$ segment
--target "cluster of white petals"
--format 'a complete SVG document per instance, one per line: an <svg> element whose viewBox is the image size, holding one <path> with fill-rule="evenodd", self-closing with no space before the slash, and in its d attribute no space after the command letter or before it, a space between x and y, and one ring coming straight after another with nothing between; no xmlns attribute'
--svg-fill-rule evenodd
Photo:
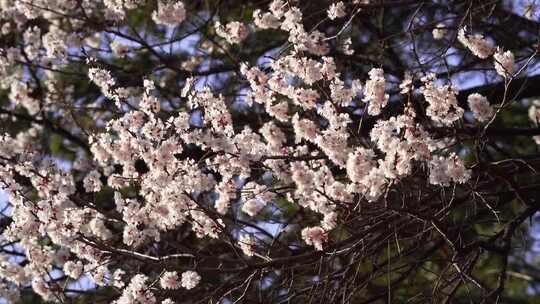
<svg viewBox="0 0 540 304"><path fill-rule="evenodd" d="M107 9L105 12L106 19L111 20L123 20L126 16L128 10L134 9L143 3L143 0L103 0L103 3ZM75 2L72 9L75 7L76 3Z"/></svg>
<svg viewBox="0 0 540 304"><path fill-rule="evenodd" d="M440 40L447 36L448 31L445 24L441 23L438 23L432 31L433 38L436 40Z"/></svg>
<svg viewBox="0 0 540 304"><path fill-rule="evenodd" d="M197 272L193 271L187 271L182 273L181 278L181 286L189 290L194 288L200 283L201 279L200 275Z"/></svg>
<svg viewBox="0 0 540 304"><path fill-rule="evenodd" d="M379 115L381 112L383 107L388 103L389 95L385 91L385 86L384 71L379 68L373 68L369 73L369 80L366 82L364 90L364 101L368 103L367 111L369 115Z"/></svg>
<svg viewBox="0 0 540 304"><path fill-rule="evenodd" d="M327 12L328 14L328 18L332 20L343 17L346 15L346 10L344 3L341 1L339 1L339 2L331 4Z"/></svg>
<svg viewBox="0 0 540 304"><path fill-rule="evenodd" d="M98 192L100 191L102 186L102 182L100 180L100 174L97 170L93 170L87 174L83 181L83 184L86 192Z"/></svg>
<svg viewBox="0 0 540 304"><path fill-rule="evenodd" d="M515 70L514 54L510 51L504 51L498 47L497 50L493 56L494 60L495 69L498 74L506 78L511 76L514 74Z"/></svg>
<svg viewBox="0 0 540 304"><path fill-rule="evenodd" d="M306 244L314 246L317 250L323 250L323 244L327 242L328 236L326 232L323 228L319 227L307 227L302 230L301 236L302 234L302 238L306 243Z"/></svg>
<svg viewBox="0 0 540 304"><path fill-rule="evenodd" d="M165 289L179 289L181 286L181 282L177 272L176 271L172 271L172 272L167 271L162 274L160 280L160 286Z"/></svg>
<svg viewBox="0 0 540 304"><path fill-rule="evenodd" d="M485 59L492 55L496 50L486 40L483 35L479 34L470 35L466 34L467 29L464 27L458 30L458 40L472 52L473 54L482 59Z"/></svg>
<svg viewBox="0 0 540 304"><path fill-rule="evenodd" d="M150 304L157 303L155 296L148 286L149 279L146 275L138 274L132 278L129 284L125 289L124 287L122 294L120 298L113 302L115 304L134 304L132 303L141 304Z"/></svg>
<svg viewBox="0 0 540 304"><path fill-rule="evenodd" d="M474 118L480 122L485 122L489 120L494 114L494 110L486 97L481 95L477 93L474 93L468 96L468 104L474 116Z"/></svg>
<svg viewBox="0 0 540 304"><path fill-rule="evenodd" d="M540 124L540 100L537 99L532 101L530 106L528 110L528 115L531 122L534 126L538 127ZM537 145L540 145L540 135L534 135L533 138Z"/></svg>
<svg viewBox="0 0 540 304"><path fill-rule="evenodd" d="M243 253L247 256L253 256L255 252L255 244L256 244L254 239L251 235L247 234L242 234L240 237L238 242L241 249Z"/></svg>
<svg viewBox="0 0 540 304"><path fill-rule="evenodd" d="M430 161L429 166L430 173L429 176L429 182L435 185L448 186L451 182L460 183L464 183L469 180L471 175L471 171L467 169L463 163L456 154L452 154L448 157L436 156Z"/></svg>
<svg viewBox="0 0 540 304"><path fill-rule="evenodd" d="M157 3L157 9L152 14L152 18L156 24L164 25L169 26L177 26L185 20L186 16L186 11L183 2L177 1L159 0Z"/></svg>
<svg viewBox="0 0 540 304"><path fill-rule="evenodd" d="M463 116L464 111L458 104L456 96L457 92L455 87L448 85L438 85L436 82L437 80L434 74L430 74L422 78L423 85L420 89L425 99L429 105L426 110L426 114L435 122L445 125L450 125Z"/></svg>
<svg viewBox="0 0 540 304"><path fill-rule="evenodd" d="M255 26L261 29L275 29L279 28L280 24L279 19L271 13L269 12L262 13L261 9L256 9L253 13L254 22Z"/></svg>
<svg viewBox="0 0 540 304"><path fill-rule="evenodd" d="M263 229L249 229L275 216L286 217L292 208L296 217L309 220L284 226L313 253L333 247L333 236L362 204L371 208L388 208L382 202L397 188L412 184L443 192L441 188L468 183L476 174L462 158L466 151L447 134L457 126L468 131L474 123L463 119L465 105L457 87L428 71L422 79L418 69L396 73L383 62L344 68L362 42L350 34L307 28L313 20L291 1L272 0L266 8L249 9L248 20L222 22L216 17L209 18L208 38L193 31L190 39L199 40L192 51L176 56L172 42L150 41L129 38L127 28L97 32L82 28L83 21L74 19L68 25L76 29L71 34L61 22L52 18L46 27L37 22L54 16L31 5L4 0L0 6L14 6L0 11L1 20L13 20L1 28L9 34L21 28L22 46L0 49L0 87L6 92L6 113L30 126L24 130L0 134L0 186L9 200L10 220L2 234L3 241L15 243L28 261L17 264L0 254L0 299L18 299L16 287L31 288L46 301L54 301L60 287L46 276L58 271L70 283L87 280L94 286L118 289L114 304L173 303L175 292L207 287L206 268L190 253L160 255L168 250L212 253L214 243L224 242L248 262L280 253L269 244ZM148 24L172 41L185 34L204 14L188 15L193 3L170 0L49 1L39 0L50 11L68 11L81 7L107 27L133 20L132 11L149 6ZM481 34L466 34L466 28L460 28L456 39L481 60L493 56L495 72L510 82L516 72L514 53L493 47ZM244 45L268 34L281 37L284 48L271 48L256 58L234 58ZM498 113L485 96L473 92L467 98L468 107L478 124L496 120ZM330 3L319 12L328 24L347 23L348 1ZM449 41L450 22L434 23L426 35L438 44ZM120 65L140 57L161 63L153 68ZM529 107L529 117L533 126L540 126L540 100ZM181 242L185 240L204 243L204 249L177 244L163 246L162 242ZM160 265L162 272L144 271L144 260ZM45 133L51 141L44 152L36 148ZM77 111L92 113L72 124L67 123ZM77 95L78 86L88 86L93 93L83 97ZM218 251L207 260L231 258ZM66 63L70 60L82 65L82 73ZM61 160L49 156L47 149L66 158ZM75 84L65 79L72 73L79 78ZM220 54L215 60L200 54ZM67 67L66 76L53 74ZM368 5L368 1L353 1L354 5ZM190 263L175 263L174 259L185 259Z"/></svg>
<svg viewBox="0 0 540 304"><path fill-rule="evenodd" d="M222 25L220 22L216 22L215 25L216 34L221 37L225 39L232 44L237 44L242 42L248 35L248 30L246 26L242 23L237 21L233 21L226 24L227 25Z"/></svg>
<svg viewBox="0 0 540 304"><path fill-rule="evenodd" d="M89 68L88 72L88 76L90 80L96 84L101 90L104 95L105 96L111 99L115 99L117 95L116 95L114 91L115 81L113 77L111 76L110 72L104 69L100 68Z"/></svg>

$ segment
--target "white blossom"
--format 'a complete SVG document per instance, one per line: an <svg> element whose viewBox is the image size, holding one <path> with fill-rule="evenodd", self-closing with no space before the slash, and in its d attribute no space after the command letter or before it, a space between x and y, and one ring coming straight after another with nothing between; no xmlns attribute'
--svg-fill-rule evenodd
<svg viewBox="0 0 540 304"><path fill-rule="evenodd" d="M485 122L489 120L494 114L494 110L487 99L487 98L477 93L474 93L468 96L468 104L476 120L480 122Z"/></svg>
<svg viewBox="0 0 540 304"><path fill-rule="evenodd" d="M494 57L494 63L496 72L500 75L506 78L513 75L515 71L514 54L510 51L503 52L499 47L496 52L493 57Z"/></svg>
<svg viewBox="0 0 540 304"><path fill-rule="evenodd" d="M341 1L340 1L336 3L332 3L327 11L328 17L329 19L333 20L339 18L340 18L346 15L345 6L343 2Z"/></svg>
<svg viewBox="0 0 540 304"><path fill-rule="evenodd" d="M381 113L383 107L388 103L389 95L385 93L385 86L384 71L379 68L373 68L369 73L369 80L366 82L364 90L364 102L369 103L367 110L368 114L373 116L378 115Z"/></svg>
<svg viewBox="0 0 540 304"><path fill-rule="evenodd" d="M0 32L5 45L0 51L0 86L5 92L0 117L0 189L7 202L2 236L6 251L0 256L0 299L17 303L25 288L49 302L68 301L80 283L117 291L116 299L104 299L114 304L171 304L198 287L202 279L196 271L182 271L186 267L207 272L213 267L226 273L248 275L250 266L272 269L288 257L301 257L313 250L339 255L375 236L380 221L393 220L394 207L420 208L423 217L443 216L447 210L438 200L464 197L470 192L489 195L489 181L482 180L483 167L512 168L511 174L521 174L522 164L499 161L502 153L480 154L470 168L465 161L487 134L477 132L475 141L460 142L470 135L470 122L462 121L464 104L457 87L464 82L441 69L444 58L421 55L422 69L405 59L402 69L382 70L391 60L376 50L375 35L346 16L368 16L383 8L375 1L330 1L316 13L298 1L271 0L264 6L247 7L234 22L221 8L216 16L198 3L174 0L41 0L27 1L1 0L0 5ZM495 46L496 31L485 37L460 28L456 38L467 50L450 62L451 70L475 56L493 63L495 72L509 81L517 74L514 53ZM472 92L466 102L477 124L485 124L503 112L500 129L510 127L524 113L508 107L494 108L485 96ZM436 13L437 21L423 20L432 44L450 43L457 19ZM536 130L540 123L540 101L532 100L529 109L529 138L540 144ZM228 277L216 272L199 291L208 291ZM401 59L411 57L410 45L394 44ZM359 233L354 241L341 231L343 227ZM358 59L372 67L365 76L366 67L353 64ZM265 230L265 225L279 223L279 231ZM394 29L385 27L385 37L392 37ZM466 22L477 25L472 14ZM525 17L535 17L532 7ZM225 241L229 246L212 247ZM253 261L253 256L269 261Z"/></svg>
<svg viewBox="0 0 540 304"><path fill-rule="evenodd" d="M78 279L81 274L82 274L84 267L84 266L81 262L81 261L69 261L65 263L63 267L64 273L68 276L73 279Z"/></svg>
<svg viewBox="0 0 540 304"><path fill-rule="evenodd" d="M401 89L400 93L406 95L410 93L412 91L413 87L413 78L412 74L408 71L406 71L403 79L399 86L400 90Z"/></svg>
<svg viewBox="0 0 540 304"><path fill-rule="evenodd" d="M24 32L23 37L25 43L25 47L24 50L29 59L32 60L38 57L39 53L39 50L41 42L41 30L38 26L34 26L29 28Z"/></svg>
<svg viewBox="0 0 540 304"><path fill-rule="evenodd" d="M248 35L248 30L246 26L242 23L237 21L233 21L226 24L227 25L223 25L219 22L216 22L214 26L216 31L217 35L223 38L228 42L232 44L237 44L242 42Z"/></svg>
<svg viewBox="0 0 540 304"><path fill-rule="evenodd" d="M181 280L181 286L189 290L194 288L200 283L201 277L197 272L193 271L187 271L182 273Z"/></svg>
<svg viewBox="0 0 540 304"><path fill-rule="evenodd" d="M250 216L254 216L256 215L264 208L265 204L257 198L253 198L248 200L243 203L242 207L242 211Z"/></svg>
<svg viewBox="0 0 540 304"><path fill-rule="evenodd" d="M247 256L253 256L254 254L255 241L253 237L252 237L248 234L242 234L240 237L238 242L241 249L243 253Z"/></svg>
<svg viewBox="0 0 540 304"><path fill-rule="evenodd" d="M172 271L172 272L167 271L162 274L160 280L160 286L165 289L178 289L181 287L181 283L177 273L176 271Z"/></svg>
<svg viewBox="0 0 540 304"><path fill-rule="evenodd" d="M179 1L171 1L159 0L158 3L157 10L152 13L152 18L156 24L164 25L169 26L177 26L183 22L186 17L186 11L183 2Z"/></svg>
<svg viewBox="0 0 540 304"><path fill-rule="evenodd" d="M280 22L278 18L277 18L271 13L270 12L262 13L260 9L256 9L253 13L254 24L258 27L262 29L274 29L279 28L280 24Z"/></svg>
<svg viewBox="0 0 540 304"><path fill-rule="evenodd" d="M433 38L436 40L440 40L444 38L447 35L448 31L446 28L446 25L442 23L438 23L432 31Z"/></svg>
<svg viewBox="0 0 540 304"><path fill-rule="evenodd" d="M430 170L429 181L430 183L436 185L446 186L450 185L450 182L463 183L467 182L471 176L471 171L466 168L461 160L457 156L456 154L452 154L448 157L438 156L433 157L429 164L429 172Z"/></svg>
<svg viewBox="0 0 540 304"><path fill-rule="evenodd" d="M458 31L458 40L472 52L473 54L482 59L486 59L494 53L495 49L491 46L489 44L484 38L485 37L479 34L469 35L465 33L467 29L464 27Z"/></svg>
<svg viewBox="0 0 540 304"><path fill-rule="evenodd" d="M327 242L327 233L323 228L319 227L306 227L301 231L302 238L306 243L306 244L314 246L319 251L323 250L323 244Z"/></svg>
<svg viewBox="0 0 540 304"><path fill-rule="evenodd" d="M433 120L444 125L450 125L455 121L461 118L464 112L464 111L458 104L456 96L457 93L455 88L449 85L440 85L436 84L436 77L432 73L422 79L424 84L420 89L425 99L429 105L425 113Z"/></svg>
<svg viewBox="0 0 540 304"><path fill-rule="evenodd" d="M142 274L136 274L131 280L128 286L123 290L122 295L113 303L118 304L129 304L133 303L148 304L153 304L157 302L155 297L151 290L149 289L147 284L149 279L148 277Z"/></svg>
<svg viewBox="0 0 540 304"><path fill-rule="evenodd" d="M83 181L83 184L86 192L97 192L101 191L102 183L100 179L101 175L97 170L93 170L87 174Z"/></svg>
<svg viewBox="0 0 540 304"><path fill-rule="evenodd" d="M340 44L340 48L343 53L347 55L352 55L354 54L354 50L352 47L352 40L350 37L346 39Z"/></svg>

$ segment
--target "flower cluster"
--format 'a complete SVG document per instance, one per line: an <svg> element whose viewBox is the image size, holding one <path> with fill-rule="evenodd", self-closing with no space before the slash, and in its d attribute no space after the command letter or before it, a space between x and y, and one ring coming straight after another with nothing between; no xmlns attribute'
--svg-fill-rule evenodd
<svg viewBox="0 0 540 304"><path fill-rule="evenodd" d="M534 126L539 126L540 124L540 100L533 100L528 110L528 115L530 120ZM535 141L537 145L540 145L540 135L537 135L532 137Z"/></svg>
<svg viewBox="0 0 540 304"><path fill-rule="evenodd" d="M343 2L341 0L340 2L334 3L331 4L327 12L328 14L328 18L332 20L343 17L346 15L345 6Z"/></svg>
<svg viewBox="0 0 540 304"><path fill-rule="evenodd" d="M496 50L485 40L484 36L479 34L469 35L466 34L467 29L464 27L459 30L457 39L473 53L473 54L482 59L485 59L492 55Z"/></svg>
<svg viewBox="0 0 540 304"><path fill-rule="evenodd" d="M440 40L444 38L447 35L448 31L446 28L446 25L442 23L438 23L432 31L433 38L436 40ZM461 38L464 42L465 40L465 38Z"/></svg>
<svg viewBox="0 0 540 304"><path fill-rule="evenodd" d="M221 37L225 39L232 44L237 44L242 42L248 35L248 31L246 27L243 23L237 21L233 21L226 24L227 25L223 25L219 22L216 22L215 25L216 34Z"/></svg>
<svg viewBox="0 0 540 304"><path fill-rule="evenodd" d="M495 63L495 68L497 73L502 76L506 78L513 75L515 70L514 55L511 51L509 51L503 52L502 49L498 48L495 54L493 55Z"/></svg>
<svg viewBox="0 0 540 304"><path fill-rule="evenodd" d="M464 183L469 180L471 175L471 171L466 168L463 163L456 154L452 154L448 157L441 157L443 156L434 157L429 164L430 173L429 178L429 182L436 185L448 186L451 182L460 183Z"/></svg>
<svg viewBox="0 0 540 304"><path fill-rule="evenodd" d="M186 16L186 11L183 2L179 1L167 1L159 0L157 10L152 13L152 18L156 24L164 25L169 26L177 26L185 20Z"/></svg>
<svg viewBox="0 0 540 304"><path fill-rule="evenodd" d="M346 3L337 0L321 10L323 22L344 27L325 31L312 27L314 21L291 1L272 0L266 9L249 10L252 19L220 23L215 15L199 24L208 14L189 11L195 4L172 0L160 0L150 3L141 0L37 1L38 5L17 4L6 9L8 1L0 2L2 20L10 20L1 29L15 35L12 25L21 29L19 46L0 50L0 86L8 98L0 116L8 126L19 122L23 127L0 136L0 185L9 198L9 220L1 237L7 242L17 245L26 262L17 264L0 254L0 298L17 299L16 286L28 286L47 301L54 301L61 288L49 274L60 271L67 283L88 279L95 287L117 287L119 297L112 303L173 303L174 292L203 289L213 278L207 279L207 265L231 264L232 271L244 272L254 259L273 259L277 242L289 242L283 248L294 253L296 245L312 252L336 248L332 235L352 218L370 216L355 212L360 208L389 211L387 199L406 186L423 187L433 194L450 185L470 189L469 181L477 173L460 157L468 151L449 132L478 126L463 118L466 104L479 124L494 121L498 115L486 97L474 92L464 102L456 87L429 69L423 75L415 68L396 72L384 62L350 67L349 61L357 57L359 40L341 34L354 25ZM456 39L481 60L493 56L495 72L511 81L516 72L514 53L493 47L481 34L469 35L461 28ZM268 33L280 38L285 47L266 49L257 58L237 58L245 46ZM142 7L154 9L143 22L156 32L149 39L130 24L139 22ZM259 226L289 217L293 219L276 237ZM438 43L446 42L450 26L435 22L429 32ZM528 114L535 127L540 123L540 103L534 101ZM64 20L53 12L78 10L83 17ZM198 41L189 52L177 51L186 36ZM146 271L146 261L163 268L161 272ZM222 242L231 252L214 251L213 245ZM369 7L368 0L353 4ZM238 255L243 263L229 262ZM280 238L283 231L295 237ZM96 27L85 30L85 23ZM48 144L40 148L46 137Z"/></svg>
<svg viewBox="0 0 540 304"><path fill-rule="evenodd" d="M189 290L194 288L200 283L201 279L200 275L196 272L192 271L187 271L182 273L181 280L181 286Z"/></svg>
<svg viewBox="0 0 540 304"><path fill-rule="evenodd" d="M302 237L305 242L309 245L313 245L317 250L323 250L323 245L327 240L328 236L324 229L320 227L307 227L302 230Z"/></svg>
<svg viewBox="0 0 540 304"><path fill-rule="evenodd" d="M425 99L429 105L425 113L435 122L445 125L450 125L454 122L462 117L464 110L458 105L456 95L456 88L449 85L438 85L436 82L436 78L434 74L430 74L422 78L423 85L420 89Z"/></svg>
<svg viewBox="0 0 540 304"><path fill-rule="evenodd" d="M372 115L376 115L380 114L382 109L388 102L389 96L385 91L385 87L384 70L377 68L373 68L369 73L370 78L366 83L364 93L364 101L368 103L368 114Z"/></svg>
<svg viewBox="0 0 540 304"><path fill-rule="evenodd" d="M178 275L176 271L172 271L174 272L167 272L163 273L160 279L160 284L162 288L167 289L176 289L180 288L181 284Z"/></svg>
<svg viewBox="0 0 540 304"><path fill-rule="evenodd" d="M487 99L487 98L477 93L474 93L468 96L468 101L469 107L473 113L475 119L481 122L485 122L489 120L494 114L494 110Z"/></svg>
<svg viewBox="0 0 540 304"><path fill-rule="evenodd" d="M472 53L482 59L485 59L493 55L495 69L498 74L506 78L513 76L515 69L514 54L510 51L503 52L503 51L500 47L494 48L486 41L482 35L478 34L466 36L466 27L459 29L458 36L458 40L469 49L470 49Z"/></svg>

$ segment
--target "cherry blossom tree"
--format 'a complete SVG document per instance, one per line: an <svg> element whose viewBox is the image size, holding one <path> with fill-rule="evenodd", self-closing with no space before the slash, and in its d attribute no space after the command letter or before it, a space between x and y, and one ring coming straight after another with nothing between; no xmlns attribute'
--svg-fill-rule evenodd
<svg viewBox="0 0 540 304"><path fill-rule="evenodd" d="M1 0L0 5L0 177L3 201L0 223L0 298L11 303L309 303L528 303L536 301L540 272L534 270L535 216L540 209L540 99L539 48L540 13L534 1L412 0L287 1L185 0Z"/></svg>

